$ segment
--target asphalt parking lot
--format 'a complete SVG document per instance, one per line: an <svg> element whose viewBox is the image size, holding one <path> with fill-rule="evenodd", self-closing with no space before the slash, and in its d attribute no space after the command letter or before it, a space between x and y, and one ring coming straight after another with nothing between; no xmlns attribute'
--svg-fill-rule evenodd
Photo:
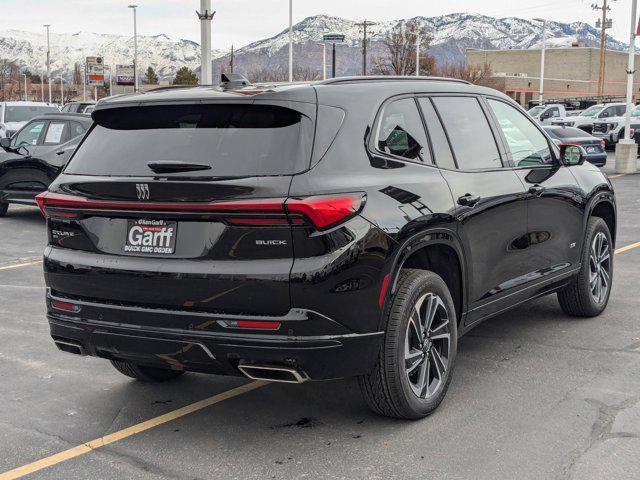
<svg viewBox="0 0 640 480"><path fill-rule="evenodd" d="M44 312L44 284L39 260L45 239L44 224L37 208L11 206L8 216L0 221L0 405L0 480L15 478L60 479L244 479L340 478L555 479L636 479L640 477L640 298L638 291L640 258L640 175L611 176L618 197L619 221L613 292L607 311L596 319L575 319L564 316L554 296L540 299L484 323L461 339L455 376L445 401L431 417L414 423L377 417L366 409L354 380L296 385L262 384L243 379L190 374L172 383L153 385L136 383L118 373L104 360L60 353L51 341Z"/></svg>

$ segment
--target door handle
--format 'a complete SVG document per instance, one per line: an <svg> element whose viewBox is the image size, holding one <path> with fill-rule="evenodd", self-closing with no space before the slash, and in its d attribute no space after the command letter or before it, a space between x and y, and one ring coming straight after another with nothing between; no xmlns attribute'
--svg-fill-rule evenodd
<svg viewBox="0 0 640 480"><path fill-rule="evenodd" d="M544 191L545 191L545 187L544 187L540 185L534 185L529 188L529 193L534 196L541 196Z"/></svg>
<svg viewBox="0 0 640 480"><path fill-rule="evenodd" d="M480 200L480 196L475 196L471 194L468 193L458 198L458 204L462 206L467 206L472 207L477 204Z"/></svg>

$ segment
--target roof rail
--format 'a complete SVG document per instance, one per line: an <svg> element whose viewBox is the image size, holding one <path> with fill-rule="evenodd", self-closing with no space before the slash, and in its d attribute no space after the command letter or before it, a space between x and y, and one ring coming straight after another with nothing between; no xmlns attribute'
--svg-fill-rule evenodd
<svg viewBox="0 0 640 480"><path fill-rule="evenodd" d="M339 77L318 82L321 85L331 85L347 83L391 81L438 81L458 83L466 84L470 85L471 83L465 80L443 77L421 76L379 76L359 76Z"/></svg>

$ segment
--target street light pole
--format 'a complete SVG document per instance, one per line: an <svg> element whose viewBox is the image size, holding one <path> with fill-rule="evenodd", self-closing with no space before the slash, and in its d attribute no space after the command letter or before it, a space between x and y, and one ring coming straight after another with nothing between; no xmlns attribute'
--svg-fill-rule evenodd
<svg viewBox="0 0 640 480"><path fill-rule="evenodd" d="M61 101L60 105L63 106L64 106L64 86L63 77L64 76L60 75L60 81L61 97Z"/></svg>
<svg viewBox="0 0 640 480"><path fill-rule="evenodd" d="M45 27L47 32L47 54L46 59L47 73L48 85L49 103L53 102L52 101L52 88L51 84L50 65L50 37L49 33L50 25L46 23Z"/></svg>
<svg viewBox="0 0 640 480"><path fill-rule="evenodd" d="M616 146L615 159L615 165L616 173L624 174L637 172L637 162L638 146L630 136L631 124L631 111L634 106L633 101L633 88L635 61L635 48L636 32L637 0L632 0L631 12L630 33L629 51L627 73L627 80L626 103L624 138L619 141Z"/></svg>
<svg viewBox="0 0 640 480"><path fill-rule="evenodd" d="M420 77L420 36L418 32L416 35L416 69L415 73L416 77Z"/></svg>
<svg viewBox="0 0 640 480"><path fill-rule="evenodd" d="M539 104L543 104L544 86L545 60L546 47L547 29L547 23L546 19L536 18L535 21L543 22L542 23L543 34L541 56L540 75L539 98Z"/></svg>
<svg viewBox="0 0 640 480"><path fill-rule="evenodd" d="M288 71L289 82L293 82L293 0L289 0L289 73Z"/></svg>
<svg viewBox="0 0 640 480"><path fill-rule="evenodd" d="M137 73L138 66L137 43L137 5L132 4L127 7L133 10L134 35L134 91L137 92L138 90L138 71Z"/></svg>
<svg viewBox="0 0 640 480"><path fill-rule="evenodd" d="M196 12L201 23L201 70L200 81L201 85L213 85L212 75L211 50L211 22L216 12L211 12L211 0L201 0L201 12Z"/></svg>

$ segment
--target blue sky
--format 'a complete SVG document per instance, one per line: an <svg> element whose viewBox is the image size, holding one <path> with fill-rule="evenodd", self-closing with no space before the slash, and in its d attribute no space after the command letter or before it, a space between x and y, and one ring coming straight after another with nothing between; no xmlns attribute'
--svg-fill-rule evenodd
<svg viewBox="0 0 640 480"><path fill-rule="evenodd" d="M133 1L138 4L138 26L140 34L149 35L164 33L174 37L199 41L199 31L195 11L199 6L200 0L0 0L0 30L12 28L42 32L44 23L52 23L52 31L73 33L79 30L102 33L130 34L132 30L131 12L126 7ZM399 1L377 0L294 0L294 22L319 13L357 19L386 20L422 15L430 16L456 12L480 13L496 17L515 16L524 18L545 17L555 20L570 22L578 20L594 24L598 14L591 9L591 4L602 0L403 0ZM241 46L255 40L270 36L285 28L288 21L288 0L211 0L217 13L213 25L213 48L227 48L231 43ZM611 1L611 17L614 22L613 37L628 42L631 0Z"/></svg>

